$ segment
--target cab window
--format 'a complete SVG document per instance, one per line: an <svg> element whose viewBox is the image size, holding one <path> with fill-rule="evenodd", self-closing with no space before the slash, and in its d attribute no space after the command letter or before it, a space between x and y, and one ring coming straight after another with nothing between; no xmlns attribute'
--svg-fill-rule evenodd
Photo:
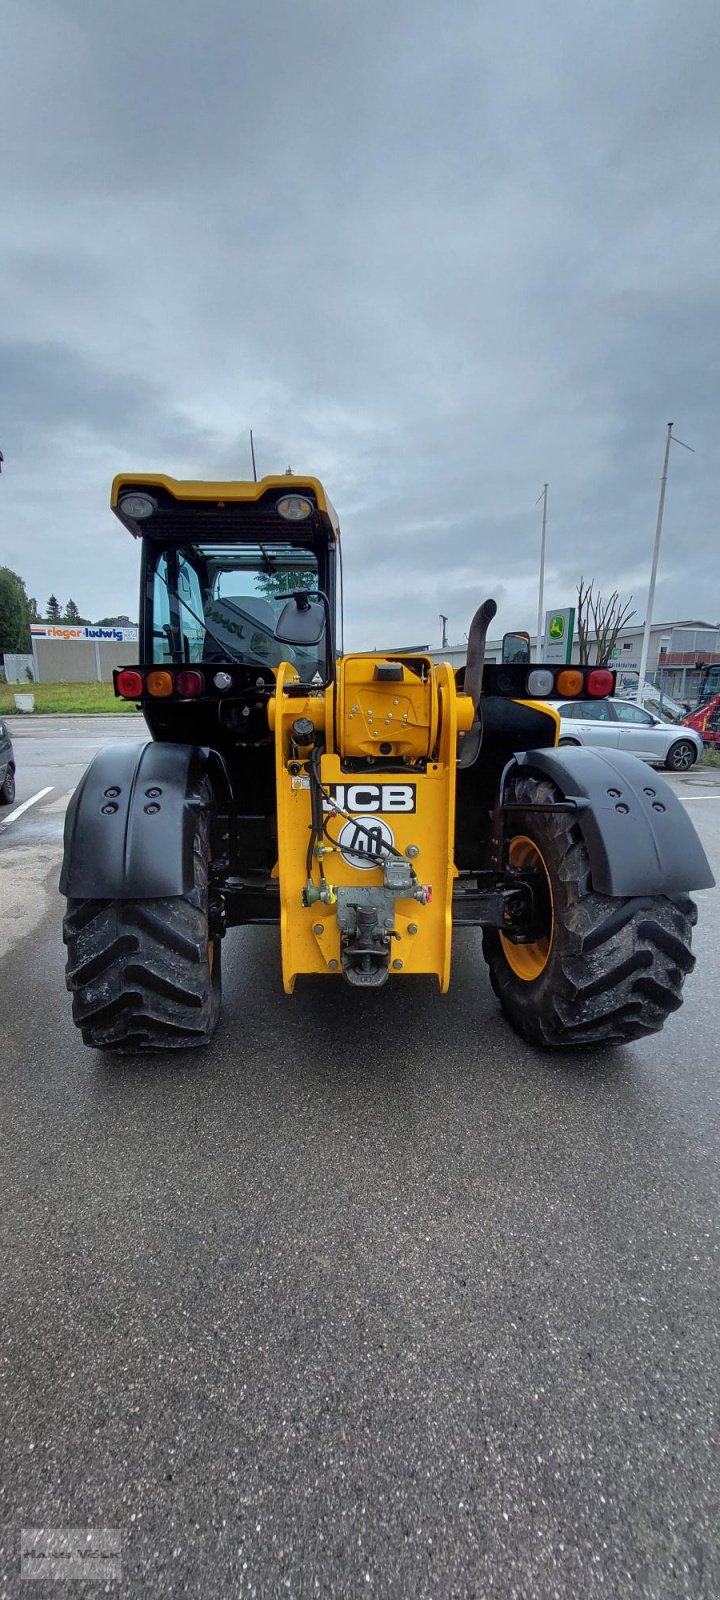
<svg viewBox="0 0 720 1600"><path fill-rule="evenodd" d="M324 682L327 674L327 642L324 636L314 647L289 646L276 637L277 623L292 595L302 591L316 594L321 583L317 557L311 549L281 540L269 540L261 544L194 544L161 552L155 563L152 603L153 658L156 663L185 662L241 662L245 665L275 668L285 659L297 667L301 682Z"/></svg>
<svg viewBox="0 0 720 1600"><path fill-rule="evenodd" d="M179 658L191 662L202 662L205 636L202 593L198 574L181 554L173 552L171 561L165 553L157 563L154 586L153 627L153 660L157 663L168 663ZM177 639L179 633L183 647L178 652Z"/></svg>

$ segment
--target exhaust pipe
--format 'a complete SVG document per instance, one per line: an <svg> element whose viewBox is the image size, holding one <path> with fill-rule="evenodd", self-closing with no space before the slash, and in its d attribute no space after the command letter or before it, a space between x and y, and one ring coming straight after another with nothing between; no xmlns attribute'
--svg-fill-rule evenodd
<svg viewBox="0 0 720 1600"><path fill-rule="evenodd" d="M464 692L472 697L473 703L477 708L481 693L486 637L489 626L497 612L497 603L490 597L478 609L474 615L469 629L464 684Z"/></svg>

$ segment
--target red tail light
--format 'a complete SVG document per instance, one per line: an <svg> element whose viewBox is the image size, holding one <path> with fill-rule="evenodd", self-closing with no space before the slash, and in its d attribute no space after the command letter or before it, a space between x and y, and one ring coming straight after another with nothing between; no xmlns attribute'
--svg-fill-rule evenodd
<svg viewBox="0 0 720 1600"><path fill-rule="evenodd" d="M144 679L142 674L135 670L128 669L118 672L116 679L116 692L120 697L132 700L138 699L142 694L144 686Z"/></svg>
<svg viewBox="0 0 720 1600"><path fill-rule="evenodd" d="M191 669L184 669L177 673L175 679L175 686L177 694L183 698L190 698L200 695L204 690L205 684L204 675L199 671Z"/></svg>
<svg viewBox="0 0 720 1600"><path fill-rule="evenodd" d="M612 672L606 669L597 668L588 674L585 685L586 691L590 696L597 698L607 696L612 692L614 679Z"/></svg>

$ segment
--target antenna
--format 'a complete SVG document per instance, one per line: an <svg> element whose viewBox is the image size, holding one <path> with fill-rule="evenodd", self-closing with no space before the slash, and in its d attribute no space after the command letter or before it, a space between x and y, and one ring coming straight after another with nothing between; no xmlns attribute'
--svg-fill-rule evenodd
<svg viewBox="0 0 720 1600"><path fill-rule="evenodd" d="M255 456L253 434L252 427L249 432L250 440L251 457L252 461L253 477L254 481L257 482L257 473Z"/></svg>

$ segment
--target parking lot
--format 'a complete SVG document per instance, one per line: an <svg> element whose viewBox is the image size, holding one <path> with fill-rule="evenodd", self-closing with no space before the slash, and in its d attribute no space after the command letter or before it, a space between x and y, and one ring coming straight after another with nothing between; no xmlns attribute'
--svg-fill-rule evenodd
<svg viewBox="0 0 720 1600"><path fill-rule="evenodd" d="M510 1033L491 993L474 930L457 935L450 995L409 979L367 995L334 983L302 983L285 998L273 930L233 930L223 948L224 1008L218 1035L206 1052L120 1059L86 1050L72 1026L64 979L57 880L66 800L96 748L114 738L142 738L145 725L133 718L12 720L19 779L11 821L0 815L3 1126L3 1487L0 1595L18 1595L20 1529L45 1526L120 1530L123 1595L361 1596L708 1597L720 1593L717 1474L718 1162L717 996L720 986L718 890L703 892L686 1003L661 1035L604 1055L542 1056ZM720 770L674 778L720 879Z"/></svg>

